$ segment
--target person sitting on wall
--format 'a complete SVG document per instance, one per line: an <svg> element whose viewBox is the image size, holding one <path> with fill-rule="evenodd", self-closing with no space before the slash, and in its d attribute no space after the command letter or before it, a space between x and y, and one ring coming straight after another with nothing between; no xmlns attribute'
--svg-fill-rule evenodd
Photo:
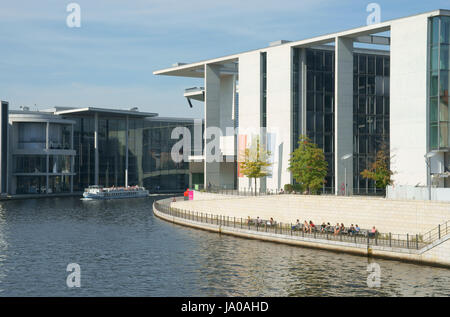
<svg viewBox="0 0 450 317"><path fill-rule="evenodd" d="M376 235L377 231L375 226L373 226L371 230L368 234L369 234L369 237L374 238Z"/></svg>
<svg viewBox="0 0 450 317"><path fill-rule="evenodd" d="M327 226L325 222L323 222L320 228L321 233L322 232L326 232L325 231L327 228Z"/></svg>
<svg viewBox="0 0 450 317"><path fill-rule="evenodd" d="M354 226L353 225L352 223L351 226L348 230L348 234L351 235L353 235L355 230Z"/></svg>
<svg viewBox="0 0 450 317"><path fill-rule="evenodd" d="M341 223L340 230L341 233L344 233L345 231L345 227L343 223Z"/></svg>
<svg viewBox="0 0 450 317"><path fill-rule="evenodd" d="M293 227L292 225L292 230L296 230L300 229L300 224L299 219L297 219L296 223Z"/></svg>
<svg viewBox="0 0 450 317"><path fill-rule="evenodd" d="M313 222L310 220L309 223L309 233L312 233L312 230L314 230L315 226Z"/></svg>
<svg viewBox="0 0 450 317"><path fill-rule="evenodd" d="M337 223L334 229L334 235L336 235L340 233L340 228L339 223Z"/></svg>
<svg viewBox="0 0 450 317"><path fill-rule="evenodd" d="M303 226L303 232L306 232L310 230L308 222L305 220Z"/></svg>
<svg viewBox="0 0 450 317"><path fill-rule="evenodd" d="M271 217L269 222L268 223L269 226L273 226L274 225L274 221L272 217Z"/></svg>
<svg viewBox="0 0 450 317"><path fill-rule="evenodd" d="M355 229L355 234L360 234L360 229L358 225L359 224L356 224Z"/></svg>

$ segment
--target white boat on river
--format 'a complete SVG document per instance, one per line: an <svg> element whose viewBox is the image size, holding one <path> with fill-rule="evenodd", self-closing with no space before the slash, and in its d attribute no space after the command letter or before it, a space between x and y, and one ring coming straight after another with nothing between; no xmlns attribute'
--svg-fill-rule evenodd
<svg viewBox="0 0 450 317"><path fill-rule="evenodd" d="M98 200L109 199L139 198L146 197L150 196L149 195L149 191L144 188L139 186L119 187L108 187L108 188L101 186L97 185L93 185L86 188L83 194L83 198L89 200L100 199Z"/></svg>

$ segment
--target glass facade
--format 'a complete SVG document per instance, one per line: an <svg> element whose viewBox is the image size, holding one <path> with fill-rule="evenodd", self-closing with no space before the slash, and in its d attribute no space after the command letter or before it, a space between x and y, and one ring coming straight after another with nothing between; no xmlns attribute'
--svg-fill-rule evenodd
<svg viewBox="0 0 450 317"><path fill-rule="evenodd" d="M70 149L71 145L71 127L67 125L50 123L49 126L49 149Z"/></svg>
<svg viewBox="0 0 450 317"><path fill-rule="evenodd" d="M38 150L46 148L46 123L36 122L18 122L18 141L17 148L22 149Z"/></svg>
<svg viewBox="0 0 450 317"><path fill-rule="evenodd" d="M328 164L328 172L324 189L325 192L334 192L334 95L334 52L325 50L313 49L306 49L306 130L307 136L323 150ZM295 144L296 148L299 145Z"/></svg>
<svg viewBox="0 0 450 317"><path fill-rule="evenodd" d="M354 53L354 73L353 130L354 157L353 162L354 194L376 193L375 184L362 178L360 173L372 163L375 158L376 152L384 143L389 150L389 56L378 54L370 54ZM328 164L328 174L323 192L334 192L335 175L335 134L335 105L334 101L335 87L335 63L334 50L307 48L305 52L306 80L306 106L306 135L323 150ZM297 141L300 134L302 98L301 94L302 58L300 49L294 49L293 56L293 132L293 150L298 147Z"/></svg>
<svg viewBox="0 0 450 317"><path fill-rule="evenodd" d="M450 64L450 54L449 50L450 44L450 17L440 16L430 18L429 54L430 58L429 73L429 111L428 115L429 119L429 145L431 150L446 149L450 148L450 119L449 112Z"/></svg>
<svg viewBox="0 0 450 317"><path fill-rule="evenodd" d="M353 87L354 91L353 112L353 179L353 194L365 194L376 193L377 191L374 181L365 179L361 176L361 172L366 169L375 161L376 153L383 145L389 151L389 95L390 61L389 56L354 53L354 78Z"/></svg>
<svg viewBox="0 0 450 317"><path fill-rule="evenodd" d="M262 96L261 97L261 127L267 127L267 53L263 52L265 53L261 53L261 66L262 70L261 75L262 76L261 81L261 88L262 86L261 92Z"/></svg>
<svg viewBox="0 0 450 317"><path fill-rule="evenodd" d="M17 176L16 179L17 184L16 189L16 194L45 194L47 193L46 186L46 176Z"/></svg>
<svg viewBox="0 0 450 317"><path fill-rule="evenodd" d="M185 162L175 163L171 157L171 148L179 141L171 138L171 134L173 129L178 126L185 126L189 129L193 138L193 122L168 122L157 120L144 120L142 139L142 151L144 154L142 158L142 180L145 187L151 191L185 190L189 185L189 163Z"/></svg>
<svg viewBox="0 0 450 317"><path fill-rule="evenodd" d="M293 122L292 120L293 129L292 133L293 137L292 142L292 151L298 147L298 141L300 134L300 115L301 111L300 104L300 76L301 74L300 69L301 65L300 60L300 49L294 48L293 51L293 72L292 85L293 85L292 89L293 95L292 94L293 102L292 116Z"/></svg>
<svg viewBox="0 0 450 317"><path fill-rule="evenodd" d="M185 190L189 185L189 162L175 163L171 157L171 149L178 140L171 139L172 130L176 127L188 127L193 137L193 121L166 121L159 119L129 118L128 123L128 182L129 186L138 185L143 186L152 192L178 190ZM99 166L99 185L108 186L125 186L126 155L126 117L98 117ZM74 128L74 148L77 154L75 160L74 191L83 191L87 186L95 184L95 157L94 140L95 120L94 115L79 117L67 117L76 121Z"/></svg>
<svg viewBox="0 0 450 317"><path fill-rule="evenodd" d="M12 161L12 174L13 194L42 194L63 193L71 191L71 178L73 174L72 165L74 154L71 148L72 142L72 124L62 121L57 123L52 121L40 122L22 122L19 120L13 123L12 131L18 134L13 136L13 140L16 142L13 146ZM57 120L55 117L50 120Z"/></svg>
<svg viewBox="0 0 450 317"><path fill-rule="evenodd" d="M46 173L46 155L13 155L13 173Z"/></svg>

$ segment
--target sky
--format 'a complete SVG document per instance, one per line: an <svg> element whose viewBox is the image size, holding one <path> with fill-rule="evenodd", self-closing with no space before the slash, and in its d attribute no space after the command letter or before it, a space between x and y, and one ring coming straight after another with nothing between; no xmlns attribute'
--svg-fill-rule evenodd
<svg viewBox="0 0 450 317"><path fill-rule="evenodd" d="M450 0L419 0L362 1L358 0L225 0L65 0L15 1L0 0L0 100L10 101L10 108L17 109L21 106L28 106L32 109L42 109L54 106L101 107L128 109L136 106L141 111L156 112L163 116L199 118L204 116L202 103L195 103L194 108L190 108L182 94L185 88L203 85L203 80L199 79L152 75L153 71L170 67L177 62L194 62L264 47L270 42L278 40L299 40L365 25L368 14L366 10L368 3L377 2L381 8L381 21L388 20L437 9L450 9ZM73 2L80 5L81 27L67 27L67 5Z"/></svg>

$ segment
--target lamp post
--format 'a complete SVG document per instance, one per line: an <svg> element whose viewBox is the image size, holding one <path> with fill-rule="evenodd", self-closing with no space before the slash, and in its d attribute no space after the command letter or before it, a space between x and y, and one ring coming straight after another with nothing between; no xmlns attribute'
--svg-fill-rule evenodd
<svg viewBox="0 0 450 317"><path fill-rule="evenodd" d="M345 195L346 197L348 193L347 190L347 166L346 162L344 167L345 179L344 177L345 184ZM341 158L342 161L345 161L352 157L354 155L351 153L350 153L343 155Z"/></svg>
<svg viewBox="0 0 450 317"><path fill-rule="evenodd" d="M431 200L431 185L432 181L431 168L431 158L437 154L437 152L435 152L431 151L424 155L426 161L428 172L429 181L428 182L428 199Z"/></svg>

